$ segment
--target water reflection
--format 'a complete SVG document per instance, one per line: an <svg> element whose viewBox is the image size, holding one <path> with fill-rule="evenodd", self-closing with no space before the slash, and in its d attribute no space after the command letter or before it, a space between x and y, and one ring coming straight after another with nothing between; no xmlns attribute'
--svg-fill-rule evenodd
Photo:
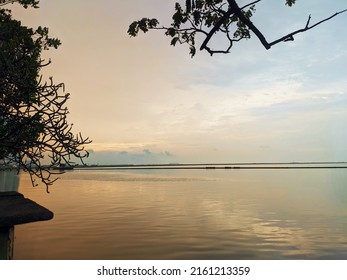
<svg viewBox="0 0 347 280"><path fill-rule="evenodd" d="M21 176L20 191L30 198L47 207L55 213L55 218L51 221L20 226L16 228L15 258L20 259L323 259L347 258L347 217L346 204L339 198L345 187L346 170L260 170L234 170L230 171L180 170L167 172L162 170L143 173L107 171L75 171L66 173L51 190L51 194L47 195L44 190L31 187L29 178Z"/></svg>

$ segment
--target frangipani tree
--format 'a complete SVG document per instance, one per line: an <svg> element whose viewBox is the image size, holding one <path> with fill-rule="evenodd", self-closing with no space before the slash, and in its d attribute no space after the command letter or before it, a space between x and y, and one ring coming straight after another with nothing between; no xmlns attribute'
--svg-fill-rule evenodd
<svg viewBox="0 0 347 280"><path fill-rule="evenodd" d="M51 48L57 48L61 44L59 40L48 36L48 29L40 26L36 30L22 25L20 21L13 19L10 10L1 7L14 2L17 2L26 8L30 6L37 9L38 1L31 0L11 1L0 0L0 166L15 166L30 173L33 184L37 185L36 180L39 179L47 188L57 179L50 176L55 173L51 168L62 165L72 165L76 158L81 160L88 156L88 152L84 149L84 145L90 142L88 138L83 138L80 133L76 135L72 133L72 125L67 122L68 109L65 104L69 98L69 94L65 92L63 83L55 84L52 77L45 81L40 73L41 69L49 65L51 61L46 61L41 58L41 53Z"/></svg>

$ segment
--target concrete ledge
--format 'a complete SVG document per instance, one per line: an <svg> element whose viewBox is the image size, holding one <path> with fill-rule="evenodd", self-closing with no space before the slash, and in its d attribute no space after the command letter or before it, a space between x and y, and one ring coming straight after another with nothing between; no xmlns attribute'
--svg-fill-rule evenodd
<svg viewBox="0 0 347 280"><path fill-rule="evenodd" d="M0 227L10 227L15 225L48 220L52 219L54 215L51 211L31 200L26 198L21 194L17 192L0 192Z"/></svg>

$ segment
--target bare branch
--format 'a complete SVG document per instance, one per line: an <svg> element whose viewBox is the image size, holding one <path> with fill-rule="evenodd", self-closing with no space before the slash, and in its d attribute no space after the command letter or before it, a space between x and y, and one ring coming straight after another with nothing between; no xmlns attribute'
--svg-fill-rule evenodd
<svg viewBox="0 0 347 280"><path fill-rule="evenodd" d="M250 3L245 5L246 6L241 7L240 10L242 10L248 7L252 6L261 1L263 0L257 0L255 1Z"/></svg>
<svg viewBox="0 0 347 280"><path fill-rule="evenodd" d="M284 36L270 43L270 47L281 42L286 41L293 41L294 39L294 35L307 31L333 18L342 13L347 12L347 9L345 9L330 16L322 20L311 26L309 26L311 18L311 14L308 19L305 27L301 29L299 29Z"/></svg>
<svg viewBox="0 0 347 280"><path fill-rule="evenodd" d="M308 28L309 26L310 21L311 19L311 15L309 15L305 28Z"/></svg>

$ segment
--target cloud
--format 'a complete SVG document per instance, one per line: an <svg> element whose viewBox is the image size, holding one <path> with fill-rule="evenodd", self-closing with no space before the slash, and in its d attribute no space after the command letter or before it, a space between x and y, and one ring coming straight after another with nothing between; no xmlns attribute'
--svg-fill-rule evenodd
<svg viewBox="0 0 347 280"><path fill-rule="evenodd" d="M171 163L175 161L175 156L171 153L167 151L159 152L152 151L148 149L143 149L145 150L139 152L129 151L116 151L112 150L96 151L92 151L89 158L85 162L88 164L102 164L106 165L129 164L158 164Z"/></svg>

